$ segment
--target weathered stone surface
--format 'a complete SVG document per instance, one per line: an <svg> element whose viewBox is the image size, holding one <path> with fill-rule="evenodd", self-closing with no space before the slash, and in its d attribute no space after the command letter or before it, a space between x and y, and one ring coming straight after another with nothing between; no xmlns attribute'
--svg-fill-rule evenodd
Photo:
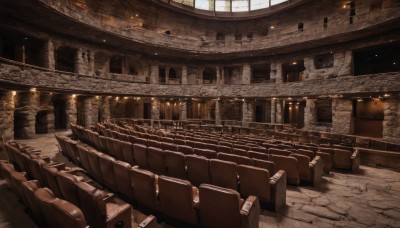
<svg viewBox="0 0 400 228"><path fill-rule="evenodd" d="M304 211L317 216L333 220L340 220L341 218L342 217L338 214L331 211L324 207L316 206L306 205L301 209Z"/></svg>

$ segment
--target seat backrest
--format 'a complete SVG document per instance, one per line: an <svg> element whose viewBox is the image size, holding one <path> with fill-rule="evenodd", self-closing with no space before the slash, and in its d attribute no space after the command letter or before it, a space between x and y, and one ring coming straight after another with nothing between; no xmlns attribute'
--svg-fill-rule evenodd
<svg viewBox="0 0 400 228"><path fill-rule="evenodd" d="M234 190L228 189L206 184L202 184L199 188L199 192L200 208L199 213L200 221L203 227L222 227L237 228L241 228L241 219L240 214L241 206L240 197L239 193Z"/></svg>
<svg viewBox="0 0 400 228"><path fill-rule="evenodd" d="M259 153L268 154L268 150L264 147L258 146L253 146L255 147L251 147L250 151L258 152Z"/></svg>
<svg viewBox="0 0 400 228"><path fill-rule="evenodd" d="M48 185L48 186L52 191L57 198L62 198L62 195L60 189L58 185L57 178L57 174L59 171L57 168L48 166L44 166L42 170L43 171L43 175L46 180L46 182Z"/></svg>
<svg viewBox="0 0 400 228"><path fill-rule="evenodd" d="M315 156L314 152L310 150L300 149L298 149L296 153L307 156L307 158L308 156L311 161Z"/></svg>
<svg viewBox="0 0 400 228"><path fill-rule="evenodd" d="M102 150L102 152L107 153L108 153L107 140L108 137L104 136L99 136L99 139Z"/></svg>
<svg viewBox="0 0 400 228"><path fill-rule="evenodd" d="M247 197L253 195L259 197L261 201L270 202L271 197L269 180L270 176L268 170L251 166L239 165L238 170L240 185L240 195Z"/></svg>
<svg viewBox="0 0 400 228"><path fill-rule="evenodd" d="M116 159L127 162L131 165L134 165L135 163L133 151L133 147L132 143L128 142L120 141L121 147L121 153L120 153L122 157Z"/></svg>
<svg viewBox="0 0 400 228"><path fill-rule="evenodd" d="M352 152L347 150L338 149L334 149L334 154L333 158L335 167L338 168L347 169L351 169L352 167L352 162L351 160Z"/></svg>
<svg viewBox="0 0 400 228"><path fill-rule="evenodd" d="M148 147L162 148L161 147L161 142L159 141L154 140L150 139L148 139Z"/></svg>
<svg viewBox="0 0 400 228"><path fill-rule="evenodd" d="M118 139L114 139L113 142L114 149L113 154L110 155L114 157L114 158L121 159L123 158L122 153L122 141Z"/></svg>
<svg viewBox="0 0 400 228"><path fill-rule="evenodd" d="M108 137L106 138L107 152L109 153L106 153L112 156L115 156L116 153L115 152L116 147L115 149L114 145L114 141L116 140L110 137Z"/></svg>
<svg viewBox="0 0 400 228"><path fill-rule="evenodd" d="M42 173L42 168L43 166L47 166L47 164L44 160L40 159L30 159L30 165L33 176L34 179L38 180L42 187L43 186L47 186L47 183Z"/></svg>
<svg viewBox="0 0 400 228"><path fill-rule="evenodd" d="M217 157L217 153L215 151L206 149L194 148L194 154L196 154L196 155L205 157L209 159L215 158Z"/></svg>
<svg viewBox="0 0 400 228"><path fill-rule="evenodd" d="M64 199L72 203L77 206L79 206L79 200L77 190L75 184L75 183L80 181L73 175L72 174L61 171L57 173L57 180L60 191Z"/></svg>
<svg viewBox="0 0 400 228"><path fill-rule="evenodd" d="M234 147L232 150L232 153L237 155L242 156L248 157L249 155L248 156L248 151L246 150Z"/></svg>
<svg viewBox="0 0 400 228"><path fill-rule="evenodd" d="M252 151L248 151L248 155L251 159L252 158L268 161L269 159L269 155L267 153L263 153Z"/></svg>
<svg viewBox="0 0 400 228"><path fill-rule="evenodd" d="M164 152L162 149L153 147L148 147L147 152L147 160L149 167L151 171L157 174L163 174L165 173L164 156Z"/></svg>
<svg viewBox="0 0 400 228"><path fill-rule="evenodd" d="M117 191L117 186L116 182L117 182L114 176L113 168L113 164L115 160L114 158L110 156L105 154L102 154L98 156L98 158L100 169L101 174L103 182L107 187L114 191Z"/></svg>
<svg viewBox="0 0 400 228"><path fill-rule="evenodd" d="M138 137L137 136L136 141L135 143L145 145L147 148L148 144L148 140L142 137Z"/></svg>
<svg viewBox="0 0 400 228"><path fill-rule="evenodd" d="M165 161L166 171L167 175L170 176L183 179L186 179L185 159L185 155L182 153L173 151L165 150L164 153L165 157Z"/></svg>
<svg viewBox="0 0 400 228"><path fill-rule="evenodd" d="M268 170L270 175L271 176L275 175L276 172L275 163L271 161L267 161L254 158L252 160L252 164L255 168L256 167Z"/></svg>
<svg viewBox="0 0 400 228"><path fill-rule="evenodd" d="M214 144L206 143L204 145L204 149L213 150L214 151L218 151L218 144Z"/></svg>
<svg viewBox="0 0 400 228"><path fill-rule="evenodd" d="M186 155L190 155L194 153L193 151L193 147L185 145L178 145L177 151L182 153Z"/></svg>
<svg viewBox="0 0 400 228"><path fill-rule="evenodd" d="M100 170L99 156L103 155L102 154L102 153L97 152L90 149L86 153L89 165L90 168L87 170L88 174L94 178L101 183L103 182L102 174Z"/></svg>
<svg viewBox="0 0 400 228"><path fill-rule="evenodd" d="M185 161L186 163L188 180L194 185L198 186L203 183L211 183L210 176L209 163L209 159L206 158L201 156L193 155L186 155L185 157Z"/></svg>
<svg viewBox="0 0 400 228"><path fill-rule="evenodd" d="M298 185L300 182L300 176L299 165L296 158L287 156L276 155L272 155L271 158L271 162L272 160L275 164L276 170L283 170L286 172L287 176L287 181L288 183Z"/></svg>
<svg viewBox="0 0 400 228"><path fill-rule="evenodd" d="M298 154L293 153L291 156L297 159L298 164L299 168L300 176L301 180L312 181L312 176L311 171L309 166L310 160L310 158L304 155Z"/></svg>
<svg viewBox="0 0 400 228"><path fill-rule="evenodd" d="M141 205L145 206L154 210L157 210L159 207L157 202L156 183L155 175L152 172L136 168L131 168L130 173L131 181L133 189L133 194L136 202L140 203Z"/></svg>
<svg viewBox="0 0 400 228"><path fill-rule="evenodd" d="M235 149L240 149L245 151L249 151L251 148L250 146L244 145L240 143L234 143L233 148L233 149L237 148Z"/></svg>
<svg viewBox="0 0 400 228"><path fill-rule="evenodd" d="M86 221L84 216L81 210L76 206L72 204L67 201L60 199L56 199L51 202L51 204L53 208L53 212L55 219L59 222L58 225L59 228L85 228L86 226Z"/></svg>
<svg viewBox="0 0 400 228"><path fill-rule="evenodd" d="M235 190L239 189L238 188L237 171L237 166L235 162L224 161L216 159L211 159L210 162L210 171L211 183L214 185L219 186L225 188L229 188Z"/></svg>
<svg viewBox="0 0 400 228"><path fill-rule="evenodd" d="M77 142L73 141L72 140L68 138L64 138L64 141L66 146L67 152L70 158L75 164L79 164L80 160L79 161L79 156L77 148L78 145Z"/></svg>
<svg viewBox="0 0 400 228"><path fill-rule="evenodd" d="M183 138L175 138L174 141L175 144L179 146L186 145L186 140Z"/></svg>
<svg viewBox="0 0 400 228"><path fill-rule="evenodd" d="M86 147L79 145L77 147L77 151L78 151L80 166L81 164L82 168L88 171L91 169L87 156L88 150Z"/></svg>
<svg viewBox="0 0 400 228"><path fill-rule="evenodd" d="M269 155L279 155L288 156L292 154L292 152L282 149L270 148L268 150Z"/></svg>
<svg viewBox="0 0 400 228"><path fill-rule="evenodd" d="M27 181L23 182L21 186L23 195L26 200L28 204L27 206L30 208L34 216L34 219L39 223L43 221L44 217L43 213L39 207L35 199L35 194L34 196L35 191L39 189L40 188L40 184L35 180L30 180L32 181Z"/></svg>
<svg viewBox="0 0 400 228"><path fill-rule="evenodd" d="M42 213L43 214L48 227L58 227L59 223L56 218L53 209L52 202L56 199L50 189L46 188L39 188L34 192L35 200Z"/></svg>
<svg viewBox="0 0 400 228"><path fill-rule="evenodd" d="M131 167L131 165L125 162L121 161L114 161L113 164L113 170L118 192L123 195L127 198L132 201L134 200L133 195L133 190L130 178L130 174L129 174Z"/></svg>
<svg viewBox="0 0 400 228"><path fill-rule="evenodd" d="M195 141L188 139L188 136L186 139L186 145L191 147L195 148L196 141Z"/></svg>
<svg viewBox="0 0 400 228"><path fill-rule="evenodd" d="M225 153L232 154L232 147L229 147L225 145L221 145L221 143L218 148L217 152L221 152Z"/></svg>
<svg viewBox="0 0 400 228"><path fill-rule="evenodd" d="M135 164L139 166L144 169L147 168L148 168L147 155L147 146L140 144L133 144L133 151L135 160Z"/></svg>
<svg viewBox="0 0 400 228"><path fill-rule="evenodd" d="M161 144L161 149L165 150L176 151L177 151L177 145L175 143L163 142Z"/></svg>
<svg viewBox="0 0 400 228"><path fill-rule="evenodd" d="M85 182L79 182L75 184L79 197L80 202L79 207L82 211L85 217L88 224L92 227L98 227L100 228L105 227L106 218L107 214L106 206L104 200L106 194L102 191Z"/></svg>
<svg viewBox="0 0 400 228"><path fill-rule="evenodd" d="M186 222L190 224L197 224L197 216L196 211L194 207L194 202L192 186L189 181L179 179L171 177L164 176L160 176L158 180L159 193L159 197L161 209L164 215Z"/></svg>
<svg viewBox="0 0 400 228"><path fill-rule="evenodd" d="M196 141L194 147L195 148L201 149L205 149L205 143L198 141Z"/></svg>
<svg viewBox="0 0 400 228"><path fill-rule="evenodd" d="M12 189L17 193L18 198L22 200L23 201L26 206L28 203L24 197L24 195L22 191L22 183L26 182L28 180L26 176L22 173L16 172L11 172L9 176L9 178L11 185Z"/></svg>

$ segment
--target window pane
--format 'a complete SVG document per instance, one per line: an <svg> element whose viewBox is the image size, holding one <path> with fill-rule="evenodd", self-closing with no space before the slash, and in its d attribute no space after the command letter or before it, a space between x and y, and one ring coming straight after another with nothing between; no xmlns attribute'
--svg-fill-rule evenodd
<svg viewBox="0 0 400 228"><path fill-rule="evenodd" d="M215 11L219 11L228 12L230 11L230 0L216 0L215 3Z"/></svg>
<svg viewBox="0 0 400 228"><path fill-rule="evenodd" d="M172 0L175 2L180 3L186 5L193 6L194 4L194 0Z"/></svg>
<svg viewBox="0 0 400 228"><path fill-rule="evenodd" d="M289 0L271 0L271 6L279 4L283 2L287 2Z"/></svg>
<svg viewBox="0 0 400 228"><path fill-rule="evenodd" d="M249 1L251 2L251 10L255 10L264 8L268 8L269 6L269 0L253 0Z"/></svg>
<svg viewBox="0 0 400 228"><path fill-rule="evenodd" d="M232 0L232 12L238 12L249 11L249 0Z"/></svg>
<svg viewBox="0 0 400 228"><path fill-rule="evenodd" d="M196 8L200 9L213 11L214 9L214 4L213 6L214 0L196 0L195 3L196 4L195 7Z"/></svg>

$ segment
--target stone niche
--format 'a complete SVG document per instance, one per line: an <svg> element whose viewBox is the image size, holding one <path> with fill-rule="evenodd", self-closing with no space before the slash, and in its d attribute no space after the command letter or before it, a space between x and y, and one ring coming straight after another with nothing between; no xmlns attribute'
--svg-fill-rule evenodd
<svg viewBox="0 0 400 228"><path fill-rule="evenodd" d="M352 100L338 99L333 99L332 102L332 131L333 133L344 134L354 134L354 125L353 108L353 104Z"/></svg>
<svg viewBox="0 0 400 228"><path fill-rule="evenodd" d="M350 51L341 52L329 53L304 58L304 65L306 69L304 71L304 76L305 80L321 79L325 79L334 78L342 76L347 76L352 74L353 57L353 53Z"/></svg>

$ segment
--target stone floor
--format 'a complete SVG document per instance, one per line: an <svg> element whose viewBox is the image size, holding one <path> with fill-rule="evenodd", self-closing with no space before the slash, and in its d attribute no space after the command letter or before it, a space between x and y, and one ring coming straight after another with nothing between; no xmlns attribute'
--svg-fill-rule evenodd
<svg viewBox="0 0 400 228"><path fill-rule="evenodd" d="M398 171L361 166L360 171L354 174L342 171L334 171L323 177L323 185L319 188L315 188L307 186L288 186L287 193L287 207L283 212L275 213L269 211L263 210L260 217L260 227L357 227L400 227L400 173ZM0 181L0 227L28 227L26 224L32 223L27 215L23 213L23 207L16 202L15 196L4 187ZM44 154L54 158L59 161L67 162L65 158L59 153L56 141L53 134L47 134L31 140L23 140L23 142L35 148L42 150ZM133 215L136 221L140 221L146 216L135 209ZM10 216L10 206L14 214L18 210L19 212L17 217ZM168 227L163 222L159 227ZM64 132L61 134L69 134L69 132Z"/></svg>

